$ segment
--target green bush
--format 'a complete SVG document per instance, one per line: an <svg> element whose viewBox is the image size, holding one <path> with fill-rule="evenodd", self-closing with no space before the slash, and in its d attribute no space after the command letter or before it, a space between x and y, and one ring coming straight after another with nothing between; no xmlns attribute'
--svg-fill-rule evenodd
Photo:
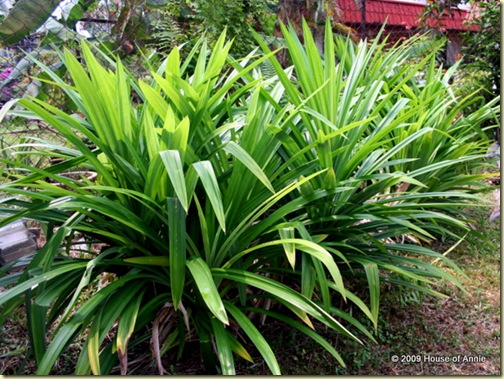
<svg viewBox="0 0 504 379"><path fill-rule="evenodd" d="M474 2L471 9L471 13L468 17L468 21L469 25L476 26L478 31L467 31L464 36L463 43L463 49L464 57L463 64L464 72L459 77L459 82L461 82L461 91L478 91L482 98L482 103L492 101L493 98L499 97L499 105L500 107L501 82L501 20L502 6L501 2L484 0ZM501 128L500 127L493 130L493 136L495 141L500 141ZM475 110L479 104L475 104Z"/></svg>
<svg viewBox="0 0 504 379"><path fill-rule="evenodd" d="M153 47L157 52L162 54L173 47L183 43L192 46L203 33L207 37L210 47L217 41L223 30L226 29L228 37L234 41L231 50L232 55L240 56L245 55L257 45L250 31L251 28L267 35L273 34L276 15L275 16L276 1L264 0L247 1L239 0L170 0L163 6L151 8L151 12L146 19L149 25L148 30L147 46Z"/></svg>
<svg viewBox="0 0 504 379"><path fill-rule="evenodd" d="M2 174L11 179L0 187L9 197L1 201L2 225L23 217L43 224L48 241L22 273L9 273L10 264L1 269L0 286L9 286L0 299L2 321L22 303L27 306L28 328L38 374L48 375L64 348L81 336L84 341L75 374L108 374L118 362L124 375L128 368L128 348L149 339L161 374L161 356L174 349L183 352L186 340L198 339L203 360L209 372L235 373L233 353L247 360L251 357L237 338L237 330L256 347L273 374L281 374L275 355L251 318L251 312L283 321L314 339L345 365L335 348L318 334L311 319L361 343L358 337L374 338L356 319L334 305L341 299L351 302L377 326L381 279L436 294L426 285L440 277L459 285L455 278L422 257L439 259L456 268L447 258L419 244L398 242L407 235L424 242L433 238L432 233L449 233L447 227L469 230L463 220L448 215L450 210L477 199L465 185L474 181L455 170L458 158L476 165L480 157L471 149L437 157L437 153L456 146L465 135L464 127L438 131L445 137L421 167L406 166L420 159L413 145L435 131L435 125L423 122L450 112L456 101L439 103L440 110L425 103L443 97L448 84L429 76L423 90L413 84L415 74L433 59L432 55L411 68L400 66L415 43L385 52L381 44L355 46L347 39L334 39L327 26L324 56L320 54L306 26L303 47L292 30L283 32L294 67L284 70L261 39L265 55L233 60L223 34L210 52L202 39L183 62L175 48L148 81L136 80L118 60L111 71L104 68L93 54L102 55L83 43L81 64L69 50L60 55L72 79L70 85L39 63L76 106L80 114L68 114L38 99L16 101L25 110L9 112L15 116L43 120L68 139L65 146L38 139L11 153L28 154L27 147L37 147L36 154L59 158L61 163L35 169L15 158L1 160L7 167ZM345 287L346 276L363 277L370 293L369 306ZM452 185L441 187L418 180L448 166ZM76 256L71 251L80 235L102 247ZM96 181L68 174L77 170L97 173ZM267 60L276 74L265 79L259 67ZM466 119L475 131L486 112ZM191 76L185 70L194 63Z"/></svg>
<svg viewBox="0 0 504 379"><path fill-rule="evenodd" d="M468 23L473 26L477 26L478 30L474 32L465 32L464 41L465 65L476 72L483 73L483 77L479 79L478 84L482 87L484 97L488 100L500 94L501 74L501 58L500 49L501 13L502 5L498 2L483 0L474 3Z"/></svg>

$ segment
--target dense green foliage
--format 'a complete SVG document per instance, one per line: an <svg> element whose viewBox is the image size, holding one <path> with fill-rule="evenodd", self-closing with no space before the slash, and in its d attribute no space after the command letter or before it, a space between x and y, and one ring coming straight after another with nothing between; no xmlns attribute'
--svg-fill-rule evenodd
<svg viewBox="0 0 504 379"><path fill-rule="evenodd" d="M478 1L472 12L470 24L478 26L479 30L476 32L467 32L464 43L465 60L469 67L475 71L483 72L484 76L479 80L479 84L483 90L483 94L487 100L500 95L501 73L501 12L502 6L500 2L487 0L488 1Z"/></svg>
<svg viewBox="0 0 504 379"><path fill-rule="evenodd" d="M258 32L265 33L270 36L273 32L274 22L274 13L273 11L276 1L260 0L252 1L234 0L206 1L199 0L194 2L197 13L195 17L197 35L207 33L216 40L225 28L229 36L234 39L232 50L233 53L239 56L247 54L255 43L250 29L252 28Z"/></svg>
<svg viewBox="0 0 504 379"><path fill-rule="evenodd" d="M183 61L176 47L148 79L137 80L119 60L115 62L83 43L81 64L69 50L60 55L72 79L67 83L37 61L80 111L70 115L38 99L10 101L0 113L1 118L15 102L24 109L8 112L14 116L43 120L68 139L64 146L39 138L6 150L12 157L1 160L5 181L0 190L8 196L1 201L2 225L23 217L43 224L48 241L22 273L9 273L10 264L1 269L0 286L13 285L2 294L0 320L22 304L26 304L31 345L40 375L49 374L59 354L80 335L85 341L75 370L77 374L107 374L118 361L124 374L128 371L128 348L149 339L161 374L161 357L173 348L183 352L186 340L199 340L202 357L209 372L235 373L234 354L250 359L237 335L246 336L256 347L273 374L281 373L274 353L257 328L253 313L283 321L314 339L343 365L340 355L313 327L313 319L353 340L374 339L359 321L336 306L342 299L351 303L377 326L381 281L408 286L429 293L432 277L459 284L455 278L428 259L436 259L456 269L448 258L429 249L425 243L436 236L468 231L467 217L457 210L479 200L472 185L485 175L467 175L468 170L478 167L488 142L478 126L499 111L491 102L467 117L460 114L470 100L447 99L451 91L447 76L434 68L434 51L418 64L404 65L419 43L416 39L389 51L379 43L354 45L349 39L333 36L327 24L323 57L305 24L303 46L293 30L282 29L293 67L283 69L264 41L257 37L263 51L235 60L228 54L231 46L222 34L211 51L202 39ZM18 157L29 154L58 158L62 162L43 168L29 167ZM345 287L346 278L359 278L370 293L368 305ZM79 235L100 246L74 256ZM77 171L97 173L96 181L70 174ZM427 72L424 85L416 79L421 70ZM114 67L107 70L100 61Z"/></svg>
<svg viewBox="0 0 504 379"><path fill-rule="evenodd" d="M117 41L122 46L122 50L129 54L134 46L142 47L155 47L158 52L170 51L172 47L182 44L194 44L201 35L206 35L210 45L216 42L223 30L227 28L227 35L234 40L231 50L233 54L244 55L248 53L255 44L250 29L253 28L257 31L272 34L274 23L274 11L275 1L265 0L248 1L238 0L184 0L150 1L124 1L118 19L113 29ZM129 44L131 48L126 47L125 42ZM110 40L110 35L104 38Z"/></svg>

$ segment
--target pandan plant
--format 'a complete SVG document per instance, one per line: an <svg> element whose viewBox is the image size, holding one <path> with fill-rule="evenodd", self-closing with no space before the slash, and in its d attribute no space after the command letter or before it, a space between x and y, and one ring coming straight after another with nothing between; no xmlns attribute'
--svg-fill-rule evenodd
<svg viewBox="0 0 504 379"><path fill-rule="evenodd" d="M415 75L434 59L433 54L407 69L397 65L409 52L410 44L387 51L379 43L356 45L346 39L334 39L327 25L323 57L305 25L304 46L293 31L284 27L284 36L293 66L283 69L261 38L262 56L255 52L238 60L228 56L230 45L223 34L211 52L202 38L183 62L176 47L148 79L135 78L122 64L83 42L81 63L70 50L59 54L72 79L66 82L40 63L36 62L66 94L80 113L68 114L39 99L20 99L6 104L0 117L15 103L23 110L9 110L13 116L41 120L66 137L65 146L38 138L6 152L57 157L59 162L42 168L31 167L15 157L2 159L6 181L0 189L7 196L1 201L2 225L23 218L40 223L47 241L22 272L9 273L12 263L1 268L0 286L7 287L0 298L2 321L20 306L25 304L32 352L40 375L52 374L55 361L73 341L83 341L75 374L109 374L117 364L122 374L128 374L128 351L149 341L159 373L164 373L163 361L172 351L182 355L188 341L197 341L207 371L235 375L235 356L252 360L240 337L255 347L273 374L281 374L276 354L261 333L254 314L280 321L302 332L324 347L344 367L339 351L320 334L326 328L363 344L375 338L352 314L334 304L351 303L377 327L381 280L440 295L429 286L438 277L462 286L451 274L428 259L437 259L458 270L447 257L428 248L425 243L399 243L406 234L419 242L431 241L435 234L454 234L453 230L468 231L466 222L450 215L450 210L478 200L465 186L475 179L454 172L442 189L422 178L443 167L458 167L453 156L434 158L421 167L410 168L419 158L412 147L436 129L431 123L421 127L421 120L436 117L414 85ZM368 304L345 286L347 278L359 278L370 299ZM444 145L457 142L459 128L443 132ZM73 249L83 235L90 248L77 255ZM96 179L68 175L78 169L96 173ZM260 74L265 62L275 70L271 77ZM470 149L463 162L474 161L479 157ZM480 118L467 119L476 131Z"/></svg>

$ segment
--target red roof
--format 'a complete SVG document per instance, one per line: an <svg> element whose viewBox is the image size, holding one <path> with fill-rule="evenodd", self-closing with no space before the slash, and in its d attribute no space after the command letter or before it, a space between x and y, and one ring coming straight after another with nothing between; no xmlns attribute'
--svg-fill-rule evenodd
<svg viewBox="0 0 504 379"><path fill-rule="evenodd" d="M403 26L406 28L414 28L419 26L421 21L420 18L424 5L391 0L366 0L366 9L365 18L367 23L388 24L386 25ZM465 25L468 12L463 10L454 10L453 15L442 20L441 26L449 30L477 30L477 27ZM345 23L356 23L360 24L362 20L361 10L357 8L355 0L338 0L338 6L342 12L342 18ZM429 26L436 26L436 20L429 20Z"/></svg>

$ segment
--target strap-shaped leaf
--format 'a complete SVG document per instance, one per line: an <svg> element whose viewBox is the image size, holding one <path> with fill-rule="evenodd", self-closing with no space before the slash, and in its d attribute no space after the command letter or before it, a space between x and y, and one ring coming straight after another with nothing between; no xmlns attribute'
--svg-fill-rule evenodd
<svg viewBox="0 0 504 379"><path fill-rule="evenodd" d="M175 193L186 212L187 212L189 206L188 201L185 181L184 176L183 165L181 160L180 153L176 150L168 150L159 153L164 164L169 177L174 189Z"/></svg>
<svg viewBox="0 0 504 379"><path fill-rule="evenodd" d="M319 129L318 132L317 148L319 161L320 161L321 167L326 168L332 168L332 157L331 140L324 134L323 130Z"/></svg>
<svg viewBox="0 0 504 379"><path fill-rule="evenodd" d="M134 330L139 309L143 297L143 293L136 296L134 300L128 305L121 315L119 319L116 339L117 343L117 350L120 362L121 370L121 375L126 375L127 367L127 348L128 342Z"/></svg>
<svg viewBox="0 0 504 379"><path fill-rule="evenodd" d="M309 254L323 263L331 275L341 294L345 299L345 292L343 280L340 271L336 264L332 255L323 247L311 241L298 238L283 238L280 240L272 241L256 245L237 254L226 263L224 267L231 267L233 263L243 256L253 251L263 248L280 245L293 244L297 250L299 250Z"/></svg>
<svg viewBox="0 0 504 379"><path fill-rule="evenodd" d="M203 259L197 257L187 261L186 264L196 283L198 289L209 310L214 314L216 318L228 326L229 322L223 303L215 285L211 271Z"/></svg>
<svg viewBox="0 0 504 379"><path fill-rule="evenodd" d="M273 317L300 331L312 339L327 350L332 356L336 358L342 367L346 367L345 363L340 355L332 345L323 337L317 333L317 332L302 324L297 322L286 316L275 312L265 310L261 308L257 309L252 309L248 308L247 310L253 311Z"/></svg>
<svg viewBox="0 0 504 379"><path fill-rule="evenodd" d="M6 291L2 293L2 295L0 298L0 305L15 297L19 296L26 291L39 285L40 284L67 272L76 270L80 272L82 268L86 267L87 262L78 262L65 265L52 270L25 281Z"/></svg>
<svg viewBox="0 0 504 379"><path fill-rule="evenodd" d="M222 197L216 176L212 166L209 161L201 161L193 164L193 166L201 180L213 208L221 229L225 232L225 216L222 201Z"/></svg>
<svg viewBox="0 0 504 379"><path fill-rule="evenodd" d="M139 279L144 279L144 275L127 275L117 280L101 290L82 305L62 327L56 334L48 347L41 362L38 366L37 371L37 375L48 375L50 372L57 358L60 356L61 352L74 335L84 324L89 321L91 315L95 313L96 309L100 307L108 296L128 282L133 282ZM130 289L129 293L134 294L141 286L145 286L144 281L139 281L133 285L137 288ZM100 321L105 322L106 320Z"/></svg>
<svg viewBox="0 0 504 379"><path fill-rule="evenodd" d="M270 182L267 176L261 168L257 163L244 149L234 142L231 141L224 146L224 150L231 154L236 158L250 170L272 193L276 193Z"/></svg>
<svg viewBox="0 0 504 379"><path fill-rule="evenodd" d="M103 347L105 339L109 341L110 331L117 322L119 318L123 313L124 309L130 306L138 297L142 298L142 294L145 289L145 281L138 281L140 282L127 284L125 288L121 289L120 296L114 294L102 300L104 302L98 311L94 313L96 318L100 312L99 334L98 345L100 348L100 370L103 375L108 375L111 369L117 362L115 353L116 349L116 341L105 342L107 346ZM82 349L75 367L75 375L90 375L91 371L90 360L89 355L90 341L88 338L83 345Z"/></svg>
<svg viewBox="0 0 504 379"><path fill-rule="evenodd" d="M284 250L287 257L288 261L294 271L295 268L295 263L296 259L295 250L295 245L294 243L290 243L284 242L286 243L283 243ZM293 239L295 236L295 231L293 227L284 227L286 228L279 229L279 234L281 239Z"/></svg>
<svg viewBox="0 0 504 379"><path fill-rule="evenodd" d="M88 344L87 348L90 367L93 375L101 375L100 361L99 357L100 339L100 326L103 309L102 307L98 312L90 329L88 340Z"/></svg>
<svg viewBox="0 0 504 379"><path fill-rule="evenodd" d="M239 356L244 359L251 363L254 363L253 359L245 348L233 335L229 330L225 330L228 338L229 343L231 346L232 351Z"/></svg>
<svg viewBox="0 0 504 379"><path fill-rule="evenodd" d="M289 304L293 307L305 312L314 317L328 326L342 333L346 336L360 343L362 342L330 315L319 306L306 297L283 284L269 278L256 274L242 270L230 269L213 268L211 272L216 277L223 278L252 286L261 289L275 297L279 301L285 304Z"/></svg>
<svg viewBox="0 0 504 379"><path fill-rule="evenodd" d="M246 315L242 312L234 305L226 301L225 304L226 308L250 339L263 357L266 363L274 375L281 375L281 371L276 358L270 346L261 334Z"/></svg>
<svg viewBox="0 0 504 379"><path fill-rule="evenodd" d="M224 327L222 324L213 318L211 318L211 322L214 334L216 345L218 358L221 365L222 373L224 375L236 375L232 353L232 345L229 340L228 336Z"/></svg>
<svg viewBox="0 0 504 379"><path fill-rule="evenodd" d="M169 257L163 256L140 256L138 257L133 257L124 259L124 263L125 262L142 265L151 265L163 267L169 267L170 263L169 262Z"/></svg>
<svg viewBox="0 0 504 379"><path fill-rule="evenodd" d="M177 309L181 301L184 290L185 276L186 252L186 213L177 198L168 198L167 201L169 236L169 251L170 273L170 279L174 308Z"/></svg>
<svg viewBox="0 0 504 379"><path fill-rule="evenodd" d="M367 277L370 296L370 303L371 313L373 317L372 320L376 329L377 326L378 318L379 314L380 292L380 285L379 272L377 264L373 263L363 264L366 273L366 277Z"/></svg>
<svg viewBox="0 0 504 379"><path fill-rule="evenodd" d="M186 115L180 122L175 129L173 136L173 147L179 149L182 153L182 157L183 159L188 146L188 142L190 127L190 120Z"/></svg>
<svg viewBox="0 0 504 379"><path fill-rule="evenodd" d="M105 252L99 255L95 258L91 260L87 263L86 268L71 300L67 306L61 318L63 321L67 319L73 309L74 309L75 305L81 296L83 289L87 287L92 277L93 271L95 267L101 260L105 258L109 255L114 253L114 250L110 250L109 252ZM63 323L59 324L63 326Z"/></svg>

